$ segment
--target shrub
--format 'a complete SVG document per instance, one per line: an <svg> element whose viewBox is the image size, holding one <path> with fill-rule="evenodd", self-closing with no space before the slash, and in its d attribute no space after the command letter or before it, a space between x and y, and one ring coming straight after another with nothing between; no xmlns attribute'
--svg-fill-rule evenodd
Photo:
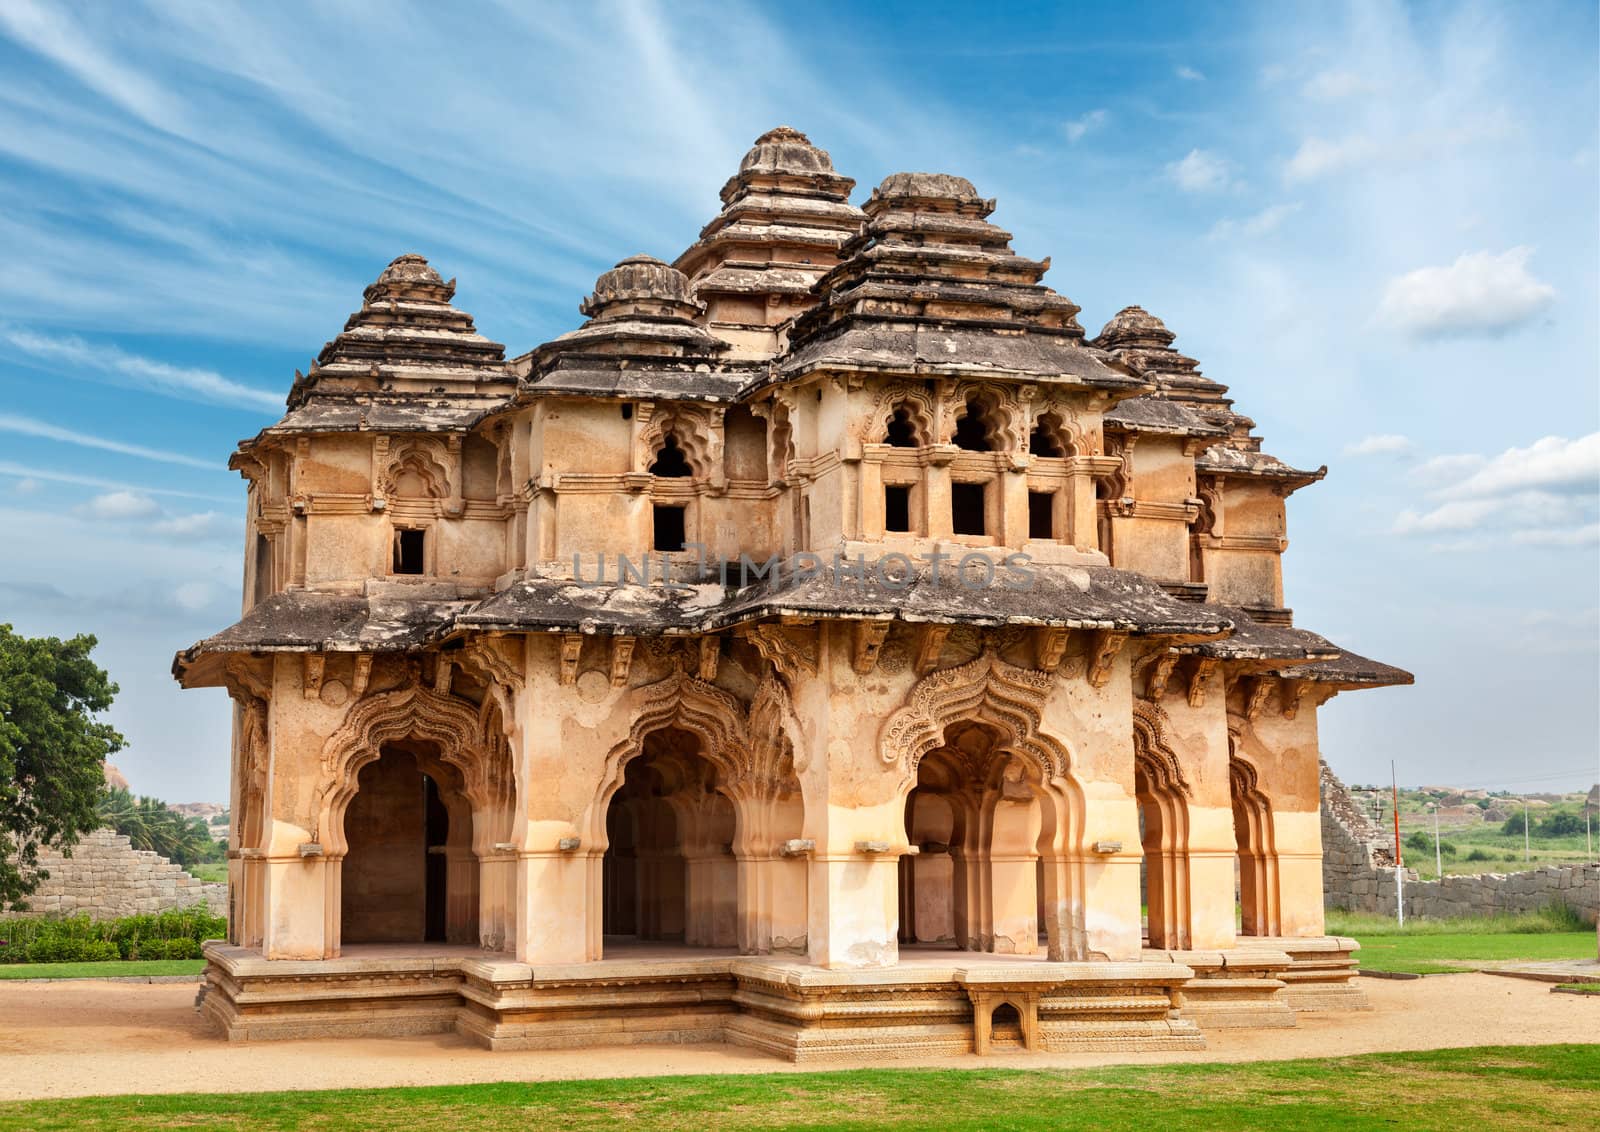
<svg viewBox="0 0 1600 1132"><path fill-rule="evenodd" d="M1469 862L1487 862L1495 859L1494 855L1480 848L1474 848L1467 854L1466 859Z"/></svg>
<svg viewBox="0 0 1600 1132"><path fill-rule="evenodd" d="M0 920L0 963L39 962L76 962L109 959L157 959L200 958L202 941L226 936L226 918L211 914L203 905L151 915L138 915L111 921L93 922L85 915L63 918L18 919Z"/></svg>

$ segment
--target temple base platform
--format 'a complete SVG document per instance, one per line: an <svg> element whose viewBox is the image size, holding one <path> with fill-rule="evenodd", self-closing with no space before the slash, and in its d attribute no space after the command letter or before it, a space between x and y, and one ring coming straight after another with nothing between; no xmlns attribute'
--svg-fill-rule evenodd
<svg viewBox="0 0 1600 1132"><path fill-rule="evenodd" d="M760 1049L792 1061L862 1061L1010 1050L1197 1050L1205 1047L1201 1029L1182 1006L1182 987L1195 976L1187 965L1160 961L1057 963L1035 958L952 951L908 951L894 967L832 971L778 956L747 957L695 948L643 945L607 947L613 958L586 964L529 966L503 955L450 945L353 945L340 958L320 961L266 960L254 951L214 942L206 944L207 969L198 1007L230 1041L462 1032L488 1048L516 1050L650 1043L724 1042Z"/></svg>

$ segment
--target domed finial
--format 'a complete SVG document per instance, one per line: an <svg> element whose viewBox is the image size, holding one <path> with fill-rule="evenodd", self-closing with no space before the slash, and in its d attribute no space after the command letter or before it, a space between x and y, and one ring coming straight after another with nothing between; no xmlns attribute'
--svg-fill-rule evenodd
<svg viewBox="0 0 1600 1132"><path fill-rule="evenodd" d="M786 125L780 125L768 131L757 138L754 144L759 145L780 142L789 142L810 145L809 139L805 134Z"/></svg>
<svg viewBox="0 0 1600 1132"><path fill-rule="evenodd" d="M693 298L687 277L675 268L652 256L639 254L624 259L597 279L593 293L579 304L580 311L595 321L635 314L691 318L699 312L701 306Z"/></svg>
<svg viewBox="0 0 1600 1132"><path fill-rule="evenodd" d="M379 283L396 282L415 282L437 284L442 284L443 280L437 271L430 266L426 258L413 252L397 256L378 277Z"/></svg>
<svg viewBox="0 0 1600 1132"><path fill-rule="evenodd" d="M833 174L833 167L829 155L812 144L805 134L788 126L777 126L758 137L741 162L739 172L781 175L800 175Z"/></svg>
<svg viewBox="0 0 1600 1132"><path fill-rule="evenodd" d="M984 217L994 210L994 199L983 198L968 179L944 173L902 172L888 175L874 190L863 208L871 215L884 210L894 203L911 203L930 210L954 211Z"/></svg>
<svg viewBox="0 0 1600 1132"><path fill-rule="evenodd" d="M1109 320L1095 340L1095 344L1108 349L1126 348L1164 349L1171 346L1176 337L1159 318L1137 305L1131 305L1122 309Z"/></svg>
<svg viewBox="0 0 1600 1132"><path fill-rule="evenodd" d="M455 280L445 282L440 275L423 256L413 253L396 256L364 293L366 301L403 299L430 302L449 302L454 296Z"/></svg>

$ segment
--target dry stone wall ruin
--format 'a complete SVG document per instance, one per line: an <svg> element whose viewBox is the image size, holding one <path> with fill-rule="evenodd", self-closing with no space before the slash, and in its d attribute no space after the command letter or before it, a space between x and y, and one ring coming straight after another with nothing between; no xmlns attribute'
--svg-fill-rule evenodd
<svg viewBox="0 0 1600 1132"><path fill-rule="evenodd" d="M1406 869L1404 882L1405 914L1406 918L1440 918L1536 912L1556 903L1567 905L1591 923L1600 915L1600 862L1557 868L1545 868L1508 874L1490 873L1446 877L1441 881L1420 881L1414 869ZM1392 835L1376 827L1359 809L1345 786L1323 761L1321 775L1324 900L1326 908L1385 915L1395 914L1395 877Z"/></svg>
<svg viewBox="0 0 1600 1132"><path fill-rule="evenodd" d="M134 849L128 837L109 829L99 829L81 838L68 858L53 850L41 850L39 864L50 875L28 900L29 911L16 914L32 916L69 916L87 913L93 920L105 920L140 914L152 914L202 903L218 916L227 912L228 885L203 882L158 853Z"/></svg>

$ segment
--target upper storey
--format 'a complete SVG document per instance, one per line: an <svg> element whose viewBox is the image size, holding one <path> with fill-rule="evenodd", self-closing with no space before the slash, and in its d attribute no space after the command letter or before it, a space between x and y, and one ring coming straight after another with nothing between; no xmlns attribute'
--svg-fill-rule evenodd
<svg viewBox="0 0 1600 1132"><path fill-rule="evenodd" d="M729 344L735 357L770 358L780 351L779 327L810 306L812 287L837 262L840 248L859 231L864 214L847 200L855 181L836 173L828 153L812 145L805 135L788 127L779 127L762 135L742 160L739 171L722 188L723 210L703 228L697 241L678 258L675 266L688 277L698 300L704 304L706 323Z"/></svg>
<svg viewBox="0 0 1600 1132"><path fill-rule="evenodd" d="M981 197L968 180L945 174L901 173L885 178L862 208L867 218L860 234L842 249L842 262L817 283L815 305L795 322L787 352L776 370L789 381L817 371L995 377L1136 392L1145 384L1122 368L1108 365L1098 351L1085 347L1076 303L1039 283L1050 264L1016 255L1010 248L1011 234L988 222L995 201Z"/></svg>

